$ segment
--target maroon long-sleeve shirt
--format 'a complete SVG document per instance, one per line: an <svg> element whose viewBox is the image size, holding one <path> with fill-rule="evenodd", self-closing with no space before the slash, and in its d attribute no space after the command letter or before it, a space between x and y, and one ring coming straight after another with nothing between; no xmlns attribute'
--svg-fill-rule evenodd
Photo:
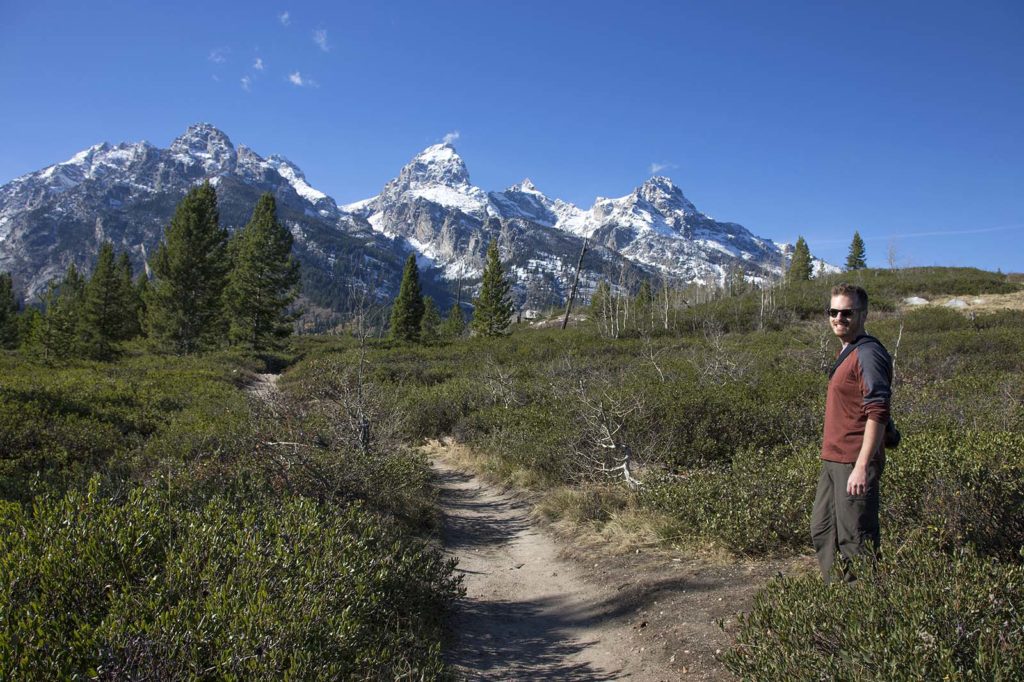
<svg viewBox="0 0 1024 682"><path fill-rule="evenodd" d="M845 359L830 379L827 393L821 459L835 462L848 463L856 462L864 437L867 421L872 420L884 425L888 422L890 411L892 368L891 357L881 343L873 340L857 346ZM877 456L884 456L884 448L880 444Z"/></svg>

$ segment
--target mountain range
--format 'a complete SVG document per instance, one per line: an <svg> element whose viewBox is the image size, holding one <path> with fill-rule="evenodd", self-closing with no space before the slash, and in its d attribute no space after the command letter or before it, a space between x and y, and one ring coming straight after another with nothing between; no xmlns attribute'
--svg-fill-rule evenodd
<svg viewBox="0 0 1024 682"><path fill-rule="evenodd" d="M66 160L0 186L0 271L9 271L27 300L38 295L50 279L62 275L71 262L88 271L103 240L129 252L136 267L145 267L179 201L192 186L207 180L216 186L222 223L231 231L245 224L260 193L271 192L277 201L279 217L295 237L295 253L303 265L303 291L307 302L324 309L344 311L354 294L369 291L383 301L395 295L405 257L417 253L426 290L447 305L456 293L456 283L467 286L463 301L481 275L487 244L494 239L513 280L517 307L528 312L565 302L586 239L580 282L584 299L602 279L630 289L644 279L674 282L719 281L737 268L754 282L780 273L792 248L755 235L737 223L719 222L700 212L667 177L651 177L624 198L598 198L588 210L545 195L528 179L502 191L487 191L472 184L466 164L451 144L434 144L418 154L375 197L343 206L309 184L301 170L281 155L262 157L247 146L233 144L225 133L206 123L192 125L165 150L145 142L95 145Z"/></svg>

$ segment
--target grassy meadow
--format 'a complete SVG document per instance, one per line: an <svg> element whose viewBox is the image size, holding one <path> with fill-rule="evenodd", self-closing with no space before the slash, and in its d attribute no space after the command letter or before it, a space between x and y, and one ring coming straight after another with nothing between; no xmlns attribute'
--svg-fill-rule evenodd
<svg viewBox="0 0 1024 682"><path fill-rule="evenodd" d="M554 522L605 540L626 533L674 551L754 558L807 553L828 367L838 349L822 313L832 281L810 281L777 288L698 297L663 311L649 303L611 336L596 310L572 328L518 326L504 339L472 338L418 345L340 335L298 337L286 355L269 358L227 352L188 359L154 354L132 345L115 361L42 365L11 352L0 360L0 677L42 679L67 677L306 678L441 678L448 674L443 662L444 614L460 591L452 569L430 541L436 521L427 463L415 447L428 438L453 438L474 452L474 465L499 480L537 491L543 513ZM823 584L815 574L772 581L733 631L735 646L722 656L727 667L742 679L1014 679L1024 667L1024 319L1021 310L902 305L905 296L1014 299L1024 287L1002 275L966 269L925 268L850 273L872 296L868 328L897 358L893 411L905 440L888 458L883 483L883 561L854 588ZM246 388L269 363L287 367L271 400L256 400Z"/></svg>

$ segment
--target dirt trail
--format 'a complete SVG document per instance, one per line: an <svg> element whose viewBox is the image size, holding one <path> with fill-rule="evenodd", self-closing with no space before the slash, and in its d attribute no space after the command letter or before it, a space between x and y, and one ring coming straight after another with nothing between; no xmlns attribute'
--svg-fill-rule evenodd
<svg viewBox="0 0 1024 682"><path fill-rule="evenodd" d="M256 397L266 400L273 396L278 391L277 381L281 375L275 374L265 373L267 374L256 374L254 382L247 387L247 390Z"/></svg>
<svg viewBox="0 0 1024 682"><path fill-rule="evenodd" d="M750 609L754 594L775 574L808 571L808 557L755 561L710 559L636 550L623 554L554 538L531 519L529 505L447 462L452 445L433 442L426 449L437 477L444 520L445 549L458 559L468 593L457 609L453 625L455 643L448 659L469 680L633 680L645 682L668 680L734 680L716 657L730 642L718 623L734 623L737 612Z"/></svg>
<svg viewBox="0 0 1024 682"><path fill-rule="evenodd" d="M603 623L605 601L585 582L572 564L559 559L557 544L532 526L527 507L470 475L453 468L434 452L434 464L441 490L441 503L445 516L444 539L447 550L459 558L459 570L464 574L467 593L453 624L459 639L451 660L468 679L492 680L529 679L591 680L634 679L657 679L637 676L631 661L621 656L615 631Z"/></svg>

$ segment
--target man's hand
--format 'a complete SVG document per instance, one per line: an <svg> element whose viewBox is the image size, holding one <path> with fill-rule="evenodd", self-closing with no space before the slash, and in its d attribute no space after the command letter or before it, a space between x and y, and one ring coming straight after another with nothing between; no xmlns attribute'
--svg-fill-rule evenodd
<svg viewBox="0 0 1024 682"><path fill-rule="evenodd" d="M856 496L866 494L867 490L867 474L866 467L856 464L848 477L847 486L847 493L851 496Z"/></svg>

